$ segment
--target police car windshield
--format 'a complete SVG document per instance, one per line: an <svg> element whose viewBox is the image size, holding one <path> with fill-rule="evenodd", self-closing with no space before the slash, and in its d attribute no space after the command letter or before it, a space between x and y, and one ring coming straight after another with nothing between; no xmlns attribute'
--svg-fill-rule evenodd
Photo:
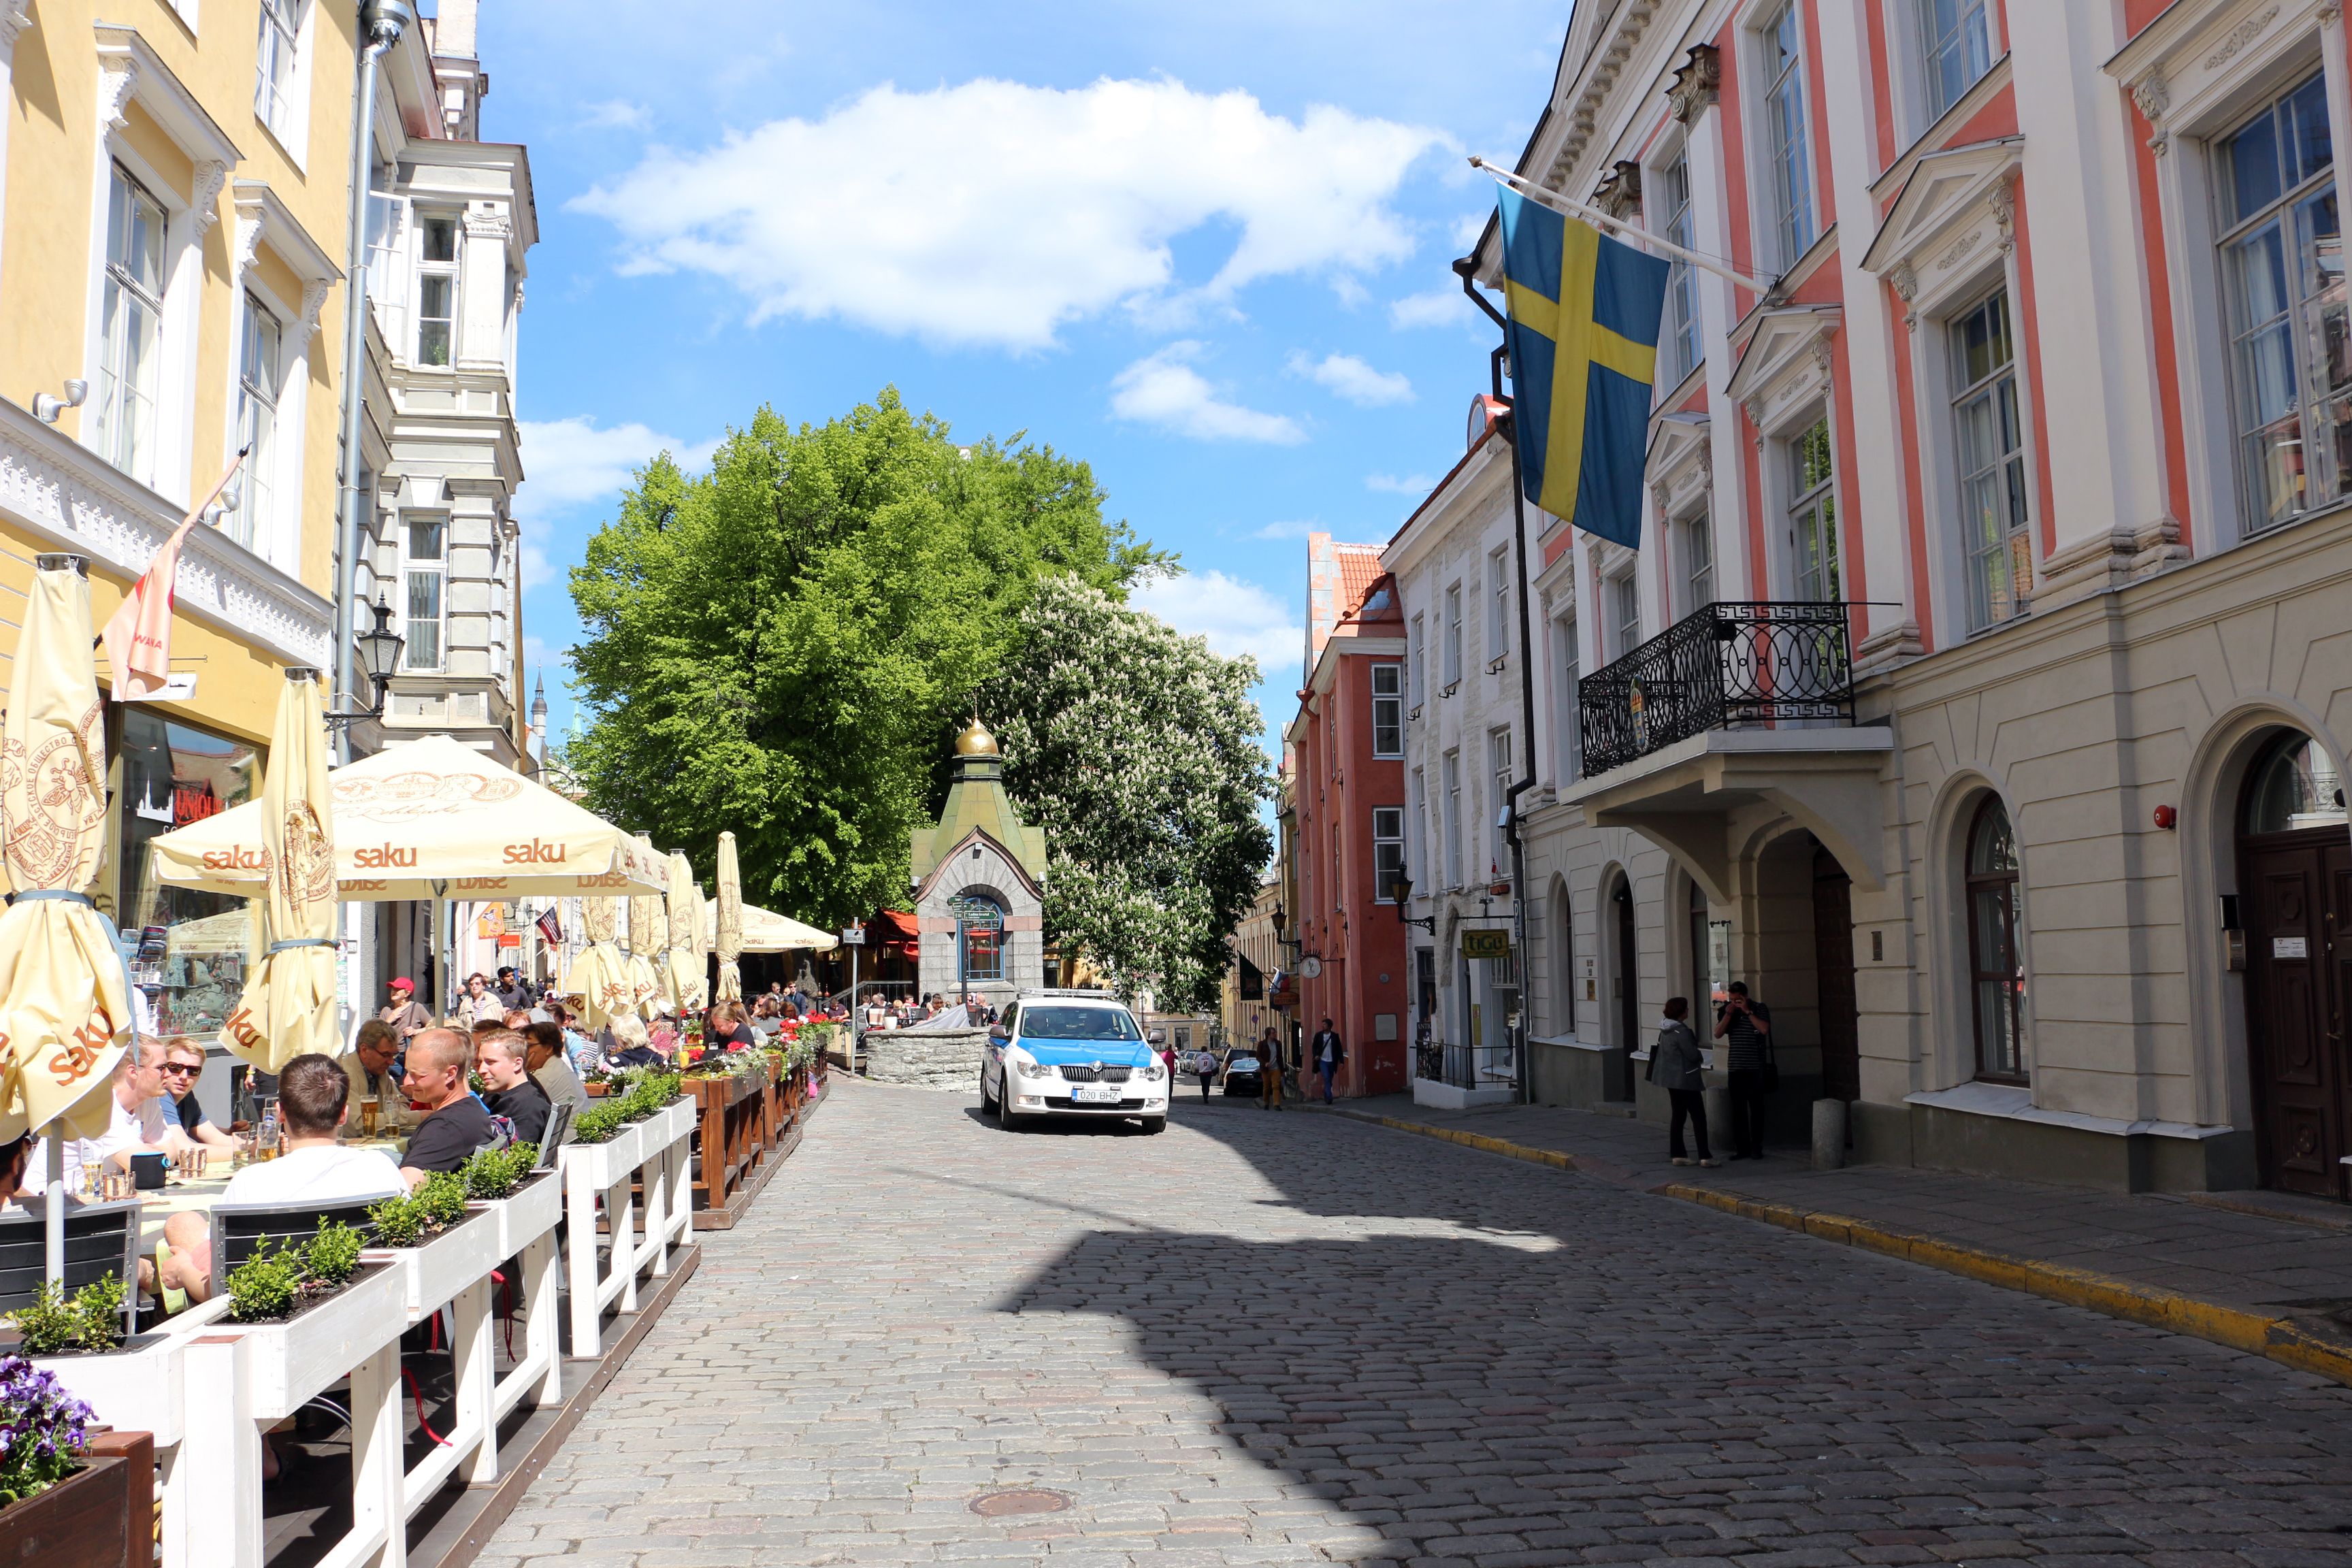
<svg viewBox="0 0 2352 1568"><path fill-rule="evenodd" d="M1022 1008L1019 1029L1023 1037L1051 1040L1108 1040L1136 1041L1141 1037L1131 1017L1122 1009L1109 1007L1040 1005Z"/></svg>

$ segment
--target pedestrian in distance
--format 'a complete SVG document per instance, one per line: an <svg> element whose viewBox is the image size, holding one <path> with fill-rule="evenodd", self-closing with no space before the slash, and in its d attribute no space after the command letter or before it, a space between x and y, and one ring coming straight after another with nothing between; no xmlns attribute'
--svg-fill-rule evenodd
<svg viewBox="0 0 2352 1568"><path fill-rule="evenodd" d="M1255 1048L1259 1068L1259 1096L1261 1108L1280 1110L1283 1107L1283 1048L1276 1030L1269 1024Z"/></svg>
<svg viewBox="0 0 2352 1568"><path fill-rule="evenodd" d="M1194 1053L1192 1065L1199 1079L1202 1100L1204 1106L1210 1103L1212 1085L1218 1073L1218 1061L1211 1050L1202 1049Z"/></svg>
<svg viewBox="0 0 2352 1568"><path fill-rule="evenodd" d="M1778 1088L1777 1064L1771 1048L1769 1007L1752 999L1745 981L1732 981L1726 1000L1717 1010L1714 1037L1727 1041L1733 1159L1762 1159L1761 1127L1765 1098Z"/></svg>
<svg viewBox="0 0 2352 1568"><path fill-rule="evenodd" d="M1672 1163L1684 1167L1695 1163L1686 1153L1684 1134L1685 1119L1694 1128L1698 1166L1715 1168L1722 1163L1711 1154L1704 1100L1703 1057L1700 1043L1687 1022L1689 1005L1686 997L1669 997L1648 1066L1647 1079L1666 1090L1671 1105L1669 1152Z"/></svg>
<svg viewBox="0 0 2352 1568"><path fill-rule="evenodd" d="M1334 1103L1334 1084L1338 1071L1346 1059L1344 1046L1339 1036L1332 1027L1333 1020L1325 1016L1319 1029L1310 1043L1309 1057L1314 1068L1321 1079L1323 1097L1327 1105Z"/></svg>

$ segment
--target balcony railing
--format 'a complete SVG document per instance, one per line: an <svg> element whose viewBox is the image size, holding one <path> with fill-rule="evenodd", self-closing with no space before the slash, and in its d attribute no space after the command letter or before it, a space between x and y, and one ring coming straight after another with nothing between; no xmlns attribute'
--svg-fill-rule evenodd
<svg viewBox="0 0 2352 1568"><path fill-rule="evenodd" d="M1583 773L1591 777L1711 729L1853 721L1847 605L1840 603L1759 603L1710 604L1579 683Z"/></svg>

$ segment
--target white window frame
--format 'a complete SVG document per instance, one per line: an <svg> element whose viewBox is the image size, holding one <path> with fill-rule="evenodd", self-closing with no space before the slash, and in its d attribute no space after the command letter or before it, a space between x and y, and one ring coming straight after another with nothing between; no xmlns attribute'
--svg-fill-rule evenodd
<svg viewBox="0 0 2352 1568"><path fill-rule="evenodd" d="M1385 662L1371 665L1369 671L1371 715L1371 753L1374 758L1387 760L1402 759L1404 754L1404 733L1402 680L1402 666ZM1383 727L1393 732L1393 743L1382 745Z"/></svg>
<svg viewBox="0 0 2352 1568"><path fill-rule="evenodd" d="M1991 0L1910 0L1923 115L1922 131L1948 112L1990 69L1997 58ZM1962 68L1966 77L1947 93L1939 87L1938 56L1955 46L1966 52ZM1940 5L1950 5L1956 21L1951 32L1937 35L1936 12ZM1976 38L1969 38L1971 17L1975 23Z"/></svg>
<svg viewBox="0 0 2352 1568"><path fill-rule="evenodd" d="M1581 777L1580 699L1580 690L1581 659L1577 616L1572 613L1558 617L1554 623L1561 677L1559 687L1560 717L1558 726L1559 777L1563 784Z"/></svg>
<svg viewBox="0 0 2352 1568"><path fill-rule="evenodd" d="M1788 543L1790 593L1792 600L1811 603L1843 602L1845 590L1842 541L1843 509L1839 500L1835 426L1823 405L1779 441L1784 489L1783 516ZM1799 489L1803 474L1800 447L1818 429L1823 433L1829 468L1817 480ZM1805 545L1811 531L1824 526L1832 582L1808 581L1815 575L1808 569ZM1824 587L1836 589L1824 598Z"/></svg>
<svg viewBox="0 0 2352 1568"><path fill-rule="evenodd" d="M1665 373L1656 378L1656 396L1663 398L1702 363L1699 285L1696 268L1679 258L1671 263L1660 347L1672 349ZM1652 178L1662 187L1656 208L1662 220L1656 231L1664 239L1686 248L1696 248L1696 216L1692 199L1688 142L1682 139L1653 171Z"/></svg>
<svg viewBox="0 0 2352 1568"><path fill-rule="evenodd" d="M311 84L317 27L315 0L261 0L257 8L254 117L299 170L307 164L312 98ZM283 16L285 27L273 26L273 9ZM279 68L273 75L273 59Z"/></svg>
<svg viewBox="0 0 2352 1568"><path fill-rule="evenodd" d="M2016 320L2005 281L1938 322L1944 340L1948 416L1956 477L1955 495L1965 593L1965 624L1970 632L1982 631L2027 613L2035 578L2032 474L2028 460L2024 387L2019 370ZM1968 321L1997 303L2004 316L2010 358L1974 381L1964 382L1965 358L1957 341ZM1967 429L1970 409L1989 402L1998 417L2004 397L2015 422L2015 447L1998 454L1992 462L1971 469ZM1979 551L1970 515L1972 489L1981 483L1997 490L2008 516L2022 518L1989 550ZM2010 571L2005 613L1994 614L1985 564L1991 557L2001 557Z"/></svg>
<svg viewBox="0 0 2352 1568"><path fill-rule="evenodd" d="M241 475L239 504L226 530L247 549L266 557L274 535L284 462L277 435L287 377L288 353L286 321L280 313L248 287L239 300L236 359L236 416L233 440L237 446L253 443ZM263 343L263 323L268 327L267 347Z"/></svg>
<svg viewBox="0 0 2352 1568"><path fill-rule="evenodd" d="M461 272L466 239L463 212L454 209L446 212L427 210L413 213L416 277L411 313L413 365L422 369L454 370L457 363L462 320ZM426 321L442 321L445 317L425 315L427 290L431 283L446 279L447 286L447 325L446 359L437 365L425 357L424 336ZM445 221L451 226L451 256L447 260L429 259L426 255L426 237L431 226Z"/></svg>
<svg viewBox="0 0 2352 1568"><path fill-rule="evenodd" d="M1498 668L1507 656L1512 589L1508 545L1491 552L1489 556L1489 603L1493 610L1486 646L1490 669Z"/></svg>
<svg viewBox="0 0 2352 1568"><path fill-rule="evenodd" d="M165 188L116 157L107 160L100 203L97 283L98 309L92 316L99 373L92 382L97 403L88 422L91 446L101 457L140 484L155 489L164 469L173 284L175 257L172 207L158 192ZM117 188L127 205L152 208L155 238L155 280L152 289L115 258ZM152 312L153 323L147 352L132 374L122 360L127 346L126 325L136 311ZM131 397L144 398L146 420L144 446L125 449L121 412ZM129 309L109 311L106 303L119 296L129 301Z"/></svg>
<svg viewBox="0 0 2352 1568"><path fill-rule="evenodd" d="M1705 510L1678 521L1674 531L1677 537L1680 570L1685 601L1684 615L1695 615L1717 600L1716 564L1712 546L1711 520Z"/></svg>
<svg viewBox="0 0 2352 1568"><path fill-rule="evenodd" d="M1763 202L1759 232L1770 235L1776 268L1785 272L1820 237L1816 172L1811 150L1814 115L1806 74L1808 58L1803 9L1795 0L1780 0L1763 7L1748 34L1755 91L1752 129L1759 161L1756 184ZM1773 61L1780 49L1773 37L1785 19L1794 42L1784 66L1775 71ZM1792 96L1795 112L1793 131L1783 131L1782 115Z"/></svg>
<svg viewBox="0 0 2352 1568"><path fill-rule="evenodd" d="M1448 586L1445 595L1445 641L1443 693L1450 696L1458 686L1462 679L1463 642L1463 600L1462 584L1458 581Z"/></svg>
<svg viewBox="0 0 2352 1568"><path fill-rule="evenodd" d="M1612 602L1612 632L1617 643L1612 653L1612 660L1624 658L1641 645L1642 636L1638 581L1631 570L1605 580Z"/></svg>
<svg viewBox="0 0 2352 1568"><path fill-rule="evenodd" d="M452 546L453 519L449 514L435 512L403 512L401 516L400 547L402 564L397 607L404 637L408 640L402 653L401 674L435 674L447 671L449 652L449 557ZM436 628L436 658L431 664L415 662L420 645L415 629L421 624L415 614L415 594L418 580L428 577L437 580ZM434 558L415 554L415 528L433 525L439 528L439 553Z"/></svg>
<svg viewBox="0 0 2352 1568"><path fill-rule="evenodd" d="M1410 623L1408 660L1410 667L1410 715L1417 718L1424 703L1426 691L1424 665L1426 658L1425 631L1423 616L1416 614Z"/></svg>
<svg viewBox="0 0 2352 1568"><path fill-rule="evenodd" d="M1463 886L1462 815L1464 807L1459 750L1444 752L1442 762L1444 795L1443 805L1446 886L1456 889Z"/></svg>
<svg viewBox="0 0 2352 1568"><path fill-rule="evenodd" d="M1436 865L1436 858L1430 848L1425 771L1416 766L1412 772L1412 820L1407 867L1409 872L1416 864L1421 868L1420 879L1425 886Z"/></svg>
<svg viewBox="0 0 2352 1568"><path fill-rule="evenodd" d="M1490 772L1495 783L1491 814L1492 852L1489 869L1496 875L1508 875L1500 865L1509 847L1500 818L1510 791L1517 781L1516 749L1511 727L1504 726L1489 731L1488 743Z"/></svg>
<svg viewBox="0 0 2352 1568"><path fill-rule="evenodd" d="M367 296L376 310L378 329L398 354L409 350L407 328L413 264L410 258L415 232L411 204L406 196L373 188L368 197L368 253ZM378 170L376 179L389 178L388 171Z"/></svg>
<svg viewBox="0 0 2352 1568"><path fill-rule="evenodd" d="M1404 809L1401 805L1371 807L1371 838L1374 855L1374 903L1393 905L1391 884L1396 873L1405 868Z"/></svg>

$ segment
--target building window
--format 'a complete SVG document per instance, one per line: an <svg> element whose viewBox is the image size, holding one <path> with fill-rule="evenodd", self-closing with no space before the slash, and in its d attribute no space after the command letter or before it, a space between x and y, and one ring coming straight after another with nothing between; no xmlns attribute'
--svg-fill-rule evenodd
<svg viewBox="0 0 2352 1568"><path fill-rule="evenodd" d="M260 0L255 112L274 135L285 142L293 118L293 98L297 59L296 45L299 29L295 0Z"/></svg>
<svg viewBox="0 0 2352 1568"><path fill-rule="evenodd" d="M1571 616L1556 623L1561 653L1560 720L1558 728L1560 738L1560 765L1563 780L1580 778L1581 746L1580 694L1580 663L1577 622Z"/></svg>
<svg viewBox="0 0 2352 1568"><path fill-rule="evenodd" d="M2234 418L2248 515L2255 530L2278 524L2352 489L2352 353L2347 353L2346 294L2324 79L2315 75L2221 142L2217 153L2217 207L2225 228L2220 244L2233 344Z"/></svg>
<svg viewBox="0 0 2352 1568"><path fill-rule="evenodd" d="M1492 800L1494 807L1493 847L1490 870L1497 878L1507 874L1500 863L1509 854L1503 817L1515 779L1515 770L1512 732L1507 729L1494 731L1490 735L1491 771L1494 783Z"/></svg>
<svg viewBox="0 0 2352 1568"><path fill-rule="evenodd" d="M1929 121L1939 118L1991 67L1990 30L1986 0L1916 0Z"/></svg>
<svg viewBox="0 0 2352 1568"><path fill-rule="evenodd" d="M1658 377L1661 394L1685 378L1700 363L1697 285L1695 269L1686 261L1675 260L1672 265L1667 286L1664 320L1667 374ZM1687 249L1694 247L1694 236L1687 151L1680 149L1660 175L1664 216L1664 239Z"/></svg>
<svg viewBox="0 0 2352 1568"><path fill-rule="evenodd" d="M406 668L413 670L439 670L444 663L447 521L439 519L411 519L406 527Z"/></svg>
<svg viewBox="0 0 2352 1568"><path fill-rule="evenodd" d="M1631 573L1612 580L1610 585L1616 616L1616 654L1620 658L1630 653L1641 643L1641 630L1638 585Z"/></svg>
<svg viewBox="0 0 2352 1568"><path fill-rule="evenodd" d="M1998 797L1989 795L1977 813L1969 841L1966 879L1979 1079L2022 1083L2022 1004L2024 979L2018 942L2018 859L2006 812Z"/></svg>
<svg viewBox="0 0 2352 1568"><path fill-rule="evenodd" d="M1507 650L1507 629L1510 623L1511 585L1509 578L1508 550L1496 552L1490 558L1490 600L1493 610L1489 629L1487 658L1491 663L1504 658Z"/></svg>
<svg viewBox="0 0 2352 1568"><path fill-rule="evenodd" d="M457 288L457 263L458 220L453 216L425 216L419 220L420 253L419 285L417 294L417 365L446 368L451 363Z"/></svg>
<svg viewBox="0 0 2352 1568"><path fill-rule="evenodd" d="M271 481L275 471L274 433L279 391L282 330L276 317L249 294L246 298L239 365L238 442L249 450L242 471L240 504L230 526L236 538L249 550L263 537L271 521Z"/></svg>
<svg viewBox="0 0 2352 1568"><path fill-rule="evenodd" d="M1425 635L1423 616L1415 616L1411 624L1409 661L1411 668L1411 705L1416 711L1423 706L1425 697L1424 676Z"/></svg>
<svg viewBox="0 0 2352 1568"><path fill-rule="evenodd" d="M1397 806L1372 808L1372 832L1375 858L1375 903L1394 903L1392 890L1395 880L1404 871L1403 808Z"/></svg>
<svg viewBox="0 0 2352 1568"><path fill-rule="evenodd" d="M1444 675L1445 690L1449 695L1461 680L1462 646L1462 595L1460 584L1449 587L1446 594L1446 620Z"/></svg>
<svg viewBox="0 0 2352 1568"><path fill-rule="evenodd" d="M1377 758L1402 758L1403 752L1402 666L1381 663L1370 668L1372 700L1372 754Z"/></svg>
<svg viewBox="0 0 2352 1568"><path fill-rule="evenodd" d="M1447 886L1456 888L1463 886L1462 823L1462 792L1458 752L1447 752L1444 758L1444 806Z"/></svg>
<svg viewBox="0 0 2352 1568"><path fill-rule="evenodd" d="M956 919L960 983L1003 981L1003 910L993 898L983 892L968 891L950 900L950 910Z"/></svg>
<svg viewBox="0 0 2352 1568"><path fill-rule="evenodd" d="M1412 776L1412 855L1408 863L1422 866L1422 879L1425 884L1435 858L1429 854L1429 846L1425 777L1423 770L1415 768Z"/></svg>
<svg viewBox="0 0 2352 1568"><path fill-rule="evenodd" d="M107 460L141 484L152 484L157 440L157 389L160 374L165 213L160 204L118 164L111 167L102 310L100 382L94 424L98 449Z"/></svg>
<svg viewBox="0 0 2352 1568"><path fill-rule="evenodd" d="M1685 521L1681 529L1688 613L1695 614L1714 603L1716 598L1710 529L1707 518L1704 514Z"/></svg>
<svg viewBox="0 0 2352 1568"><path fill-rule="evenodd" d="M1830 432L1825 416L1788 444L1791 494L1789 515L1799 600L1811 603L1842 603L1842 586Z"/></svg>
<svg viewBox="0 0 2352 1568"><path fill-rule="evenodd" d="M1997 292L1950 326L1956 426L1960 465L1962 520L1968 555L1972 630L1995 624L2019 614L2033 580L2025 468L2011 328L2005 292Z"/></svg>
<svg viewBox="0 0 2352 1568"><path fill-rule="evenodd" d="M1766 148L1770 163L1769 185L1775 207L1773 215L1780 265L1785 268L1805 251L1814 238L1802 65L1796 5L1790 0L1780 6L1760 32L1767 121Z"/></svg>
<svg viewBox="0 0 2352 1568"><path fill-rule="evenodd" d="M97 893L104 912L140 941L131 955L131 978L151 998L160 1033L209 1036L219 1030L242 1000L245 980L262 957L259 913L246 900L161 882L148 847L160 836L256 799L261 792L266 757L258 748L163 718L148 708L135 705L121 709L120 867L110 864ZM110 886L118 901L104 905Z"/></svg>

